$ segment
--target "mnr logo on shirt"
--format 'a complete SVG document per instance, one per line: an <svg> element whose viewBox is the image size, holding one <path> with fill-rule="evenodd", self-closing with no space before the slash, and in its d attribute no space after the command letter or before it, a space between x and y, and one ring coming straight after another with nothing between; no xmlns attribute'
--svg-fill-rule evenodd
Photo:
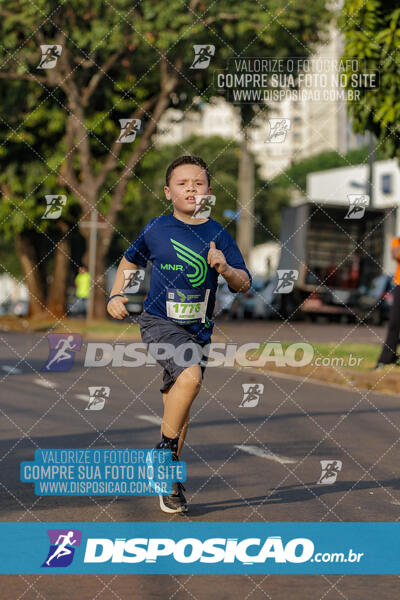
<svg viewBox="0 0 400 600"><path fill-rule="evenodd" d="M206 261L202 256L178 241L171 238L170 239L178 258L185 262L195 269L195 271L186 275L193 288L203 284L206 278L208 267Z"/></svg>
<svg viewBox="0 0 400 600"><path fill-rule="evenodd" d="M161 270L183 270L183 266L178 264L168 264L170 263L162 264L161 262Z"/></svg>

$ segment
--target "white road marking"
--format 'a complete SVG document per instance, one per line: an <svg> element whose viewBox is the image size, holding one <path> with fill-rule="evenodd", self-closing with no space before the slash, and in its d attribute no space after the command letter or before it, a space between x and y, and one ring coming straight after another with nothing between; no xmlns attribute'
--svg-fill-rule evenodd
<svg viewBox="0 0 400 600"><path fill-rule="evenodd" d="M55 388L56 386L54 383L46 379L41 378L37 378L32 381L36 384L39 385L48 389Z"/></svg>
<svg viewBox="0 0 400 600"><path fill-rule="evenodd" d="M74 397L80 400L82 400L86 402L88 402L90 397L89 396L88 394L75 394L75 396Z"/></svg>
<svg viewBox="0 0 400 600"><path fill-rule="evenodd" d="M149 422L157 425L161 425L162 421L162 418L155 415L138 415L138 418Z"/></svg>
<svg viewBox="0 0 400 600"><path fill-rule="evenodd" d="M247 445L235 445L235 447L243 451L256 456L277 462L281 464L292 464L298 461L289 457L281 456L271 452L263 449L257 446Z"/></svg>
<svg viewBox="0 0 400 600"><path fill-rule="evenodd" d="M19 369L10 365L3 365L2 364L1 369L7 373L19 374L23 371Z"/></svg>

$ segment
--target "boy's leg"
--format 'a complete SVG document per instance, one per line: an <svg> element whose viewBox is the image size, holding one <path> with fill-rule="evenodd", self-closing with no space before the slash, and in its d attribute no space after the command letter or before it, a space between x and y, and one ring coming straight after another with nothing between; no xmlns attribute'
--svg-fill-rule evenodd
<svg viewBox="0 0 400 600"><path fill-rule="evenodd" d="M189 418L190 408L186 416L185 421L183 426L179 437L178 448L176 453L178 457L179 457L185 440L189 423ZM170 388L165 392L163 392L163 397L164 411L165 409L165 404L167 399L168 393ZM160 435L162 435L162 425L161 423L160 430Z"/></svg>
<svg viewBox="0 0 400 600"><path fill-rule="evenodd" d="M186 430L191 405L200 390L202 381L201 369L198 363L184 369L179 375L174 383L165 394L163 422L162 423L161 431L164 436L174 439L179 438L178 446L182 447L186 431L183 431L186 423Z"/></svg>
<svg viewBox="0 0 400 600"><path fill-rule="evenodd" d="M177 453L177 454L179 458L185 440L189 423L189 411L186 416L185 421L180 434L179 439Z"/></svg>

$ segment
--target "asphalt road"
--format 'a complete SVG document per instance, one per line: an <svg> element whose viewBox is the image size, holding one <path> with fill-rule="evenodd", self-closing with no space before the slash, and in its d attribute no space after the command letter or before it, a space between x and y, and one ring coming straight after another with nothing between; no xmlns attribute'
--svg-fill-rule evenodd
<svg viewBox="0 0 400 600"><path fill-rule="evenodd" d="M0 378L2 427L0 433L0 504L2 521L42 522L49 521L231 521L397 521L400 503L399 454L400 411L398 399L393 396L344 389L230 368L207 368L202 388L192 407L189 433L181 459L187 461L188 477L185 486L190 509L185 517L160 512L157 498L149 497L39 497L34 495L33 484L19 482L19 462L32 459L36 448L152 448L159 439L159 423L162 415L161 370L158 366L146 368L83 368L84 349L78 353L72 369L65 373L44 373L40 371L48 355L46 336L1 332ZM246 575L218 576L183 575L133 576L23 575L1 577L2 597L31 599L179 599L240 598L283 600L373 599L378 593L381 600L398 598L398 576L321 576ZM109 399L101 411L87 411L88 386L107 385L111 390ZM329 485L316 484L321 474L320 459L343 461L336 483ZM250 408L241 407L243 383L261 383L265 387L257 406Z"/></svg>

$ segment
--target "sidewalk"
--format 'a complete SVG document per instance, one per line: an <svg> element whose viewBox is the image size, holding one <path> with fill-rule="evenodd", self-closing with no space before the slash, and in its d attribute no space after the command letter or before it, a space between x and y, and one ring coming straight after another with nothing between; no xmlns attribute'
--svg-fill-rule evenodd
<svg viewBox="0 0 400 600"><path fill-rule="evenodd" d="M362 366L356 368L336 366L321 366L309 365L301 367L277 367L271 362L267 362L264 367L254 367L268 371L292 375L302 378L328 382L356 390L381 392L391 394L400 394L400 368L389 365L378 371L372 370L380 351L386 332L386 327L357 327L353 325L313 324L300 322L290 323L266 321L247 321L235 322L216 321L211 341L241 344L252 342L256 343L281 342L283 347L292 342L307 342L313 346L317 355L324 355L317 351L329 342L335 349L331 354L324 352L326 356L350 355L355 343L358 347L358 356L363 356ZM87 324L84 319L64 319L61 323L47 322L35 323L26 319L9 316L0 316L0 331L34 332L46 335L47 331L54 333L80 333L85 340L110 341L141 341L139 326L134 322L118 322L107 320Z"/></svg>

